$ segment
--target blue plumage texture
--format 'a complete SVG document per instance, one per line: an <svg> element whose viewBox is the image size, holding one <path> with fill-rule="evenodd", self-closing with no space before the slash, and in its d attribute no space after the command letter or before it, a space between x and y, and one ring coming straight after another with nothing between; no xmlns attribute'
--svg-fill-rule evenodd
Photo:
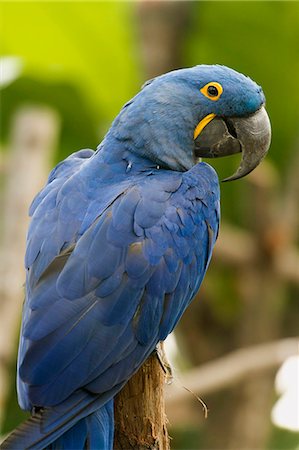
<svg viewBox="0 0 299 450"><path fill-rule="evenodd" d="M27 270L26 292L18 362L18 394L21 407L34 412L33 417L5 442L3 448L94 449L111 449L113 441L113 398L156 347L173 329L199 288L209 263L219 227L219 188L217 175L209 165L197 161L190 149L193 144L193 131L199 120L207 114L207 99L197 100L200 84L220 78L228 83L228 98L221 101L220 110L246 108L246 92L237 103L234 95L244 85L256 93L255 106L251 94L249 112L264 100L252 81L233 71L219 66L199 66L162 76L150 83L130 102L126 104L97 151L81 150L60 163L51 173L47 184L34 200L30 208L31 222L28 234L25 262ZM233 85L234 76L239 83Z"/></svg>
<svg viewBox="0 0 299 450"><path fill-rule="evenodd" d="M128 186L114 201L96 214L94 220L72 248L73 236L67 237L41 277L30 281L31 296L25 304L31 311L23 326L24 353L21 346L19 373L20 379L26 383L27 397L34 406L52 406L64 400L77 388L88 384L92 373L92 383L99 385L105 376L111 384L105 390L128 379L141 362L135 363L137 351L141 358L154 348L160 338L160 324L168 308L178 308L175 317L186 307L206 269L210 254L205 216L196 227L197 217L204 208L213 210L208 215L216 238L218 223L218 194L217 181L214 171L203 162L192 169L200 177L207 173L210 180L204 197L196 188L195 179L188 172L175 174L159 170L136 176L136 180L132 186ZM180 304L164 306L165 295L174 294L183 284L184 297ZM70 215L69 203L62 201L54 216L64 217L64 207ZM124 358L121 342L133 349ZM81 164L94 163L94 159L102 157L100 152ZM40 248L32 267L38 264L42 254ZM162 332L164 337L171 331L173 324ZM186 193L193 188L193 194L186 201ZM196 276L192 276L191 265L196 266ZM77 179L73 176L74 190L77 190ZM113 369L114 361L119 361L118 369ZM83 198L81 212L87 202ZM175 231L170 231L169 223L174 226ZM55 223L48 230L52 228L56 234ZM75 210L79 203L72 203ZM184 209L180 206L183 200L185 204Z"/></svg>

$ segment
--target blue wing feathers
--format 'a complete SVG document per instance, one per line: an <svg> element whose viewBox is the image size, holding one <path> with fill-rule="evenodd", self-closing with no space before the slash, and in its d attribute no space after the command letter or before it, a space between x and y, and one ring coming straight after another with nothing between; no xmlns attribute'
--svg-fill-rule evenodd
<svg viewBox="0 0 299 450"><path fill-rule="evenodd" d="M135 331L137 340L146 347L149 343L157 333L158 327L160 323L163 310L163 304L164 292L162 291L155 295L152 294L151 290L148 285L141 300L141 306L140 310L138 323Z"/></svg>
<svg viewBox="0 0 299 450"><path fill-rule="evenodd" d="M128 210L130 206L131 214L135 209L135 218L142 218L146 208L146 202L140 203L140 195L135 189L129 190L130 196L129 201L125 202L125 193L113 204L113 213L108 209L100 219L80 238L76 247L59 276L57 283L57 293L62 298L58 301L57 308L48 311L50 319L47 323L49 331L54 327L51 318L61 303L62 316L70 317L76 310L67 307L67 296L73 300L81 298L89 292L96 288L96 295L99 300L99 323L112 325L134 316L143 292L143 286L136 290L136 286L130 279L137 279L146 274L144 281L148 286L149 290L169 293L184 280L188 279L187 271L182 269L184 264L189 266L193 255L190 251L190 244L184 235L179 235L184 226L192 229L187 232L192 235L194 221L190 226L190 220L181 208L176 208L170 204L165 214L169 220L175 221L179 229L179 233L164 233L161 224L161 218L166 209L167 203L163 202L163 198L171 198L169 191L166 196L160 195L162 208L159 215L155 216L155 223L150 234L152 239L147 238L141 242L133 230L125 231L127 247L125 265L123 269L125 243L121 246L119 240L115 236L112 217L117 217L118 208ZM81 319L68 335L76 334L80 335L80 329L84 330L84 319ZM162 255L168 263L170 271L165 263L160 263ZM56 348L52 355L57 354L57 362L61 362ZM76 336L68 339L74 343ZM130 276L126 279L122 270ZM78 349L84 346L82 339ZM181 291L185 291L185 280ZM154 197L152 188L149 196ZM88 343L92 337L86 337ZM159 306L164 304L161 299ZM180 266L176 261L182 261ZM117 242L110 243L111 239ZM181 268L174 271L177 266ZM92 317L97 317L93 312ZM33 317L30 322L35 322ZM133 240L135 244L129 244ZM174 305L179 309L180 305ZM131 301L127 302L128 297Z"/></svg>
<svg viewBox="0 0 299 450"><path fill-rule="evenodd" d="M84 308L79 317L76 317L65 326L61 326L53 332L38 341L34 341L28 350L26 356L20 368L20 374L21 378L34 385L41 385L47 382L57 374L57 370L62 371L82 350L91 338L93 334L94 324L98 318L95 306L96 304L94 300L89 306ZM66 351L71 348L73 351ZM91 307L94 310L91 312Z"/></svg>
<svg viewBox="0 0 299 450"><path fill-rule="evenodd" d="M118 289L123 279L124 271L124 267L125 266L121 265L114 271L114 273L103 280L98 286L96 290L96 295L101 298L103 298L109 296Z"/></svg>
<svg viewBox="0 0 299 450"><path fill-rule="evenodd" d="M150 202L150 209L149 206L149 200L145 197L139 201L135 211L134 217L134 221L143 229L150 228L155 225L164 213L166 208L166 203L159 202L152 200Z"/></svg>
<svg viewBox="0 0 299 450"><path fill-rule="evenodd" d="M137 279L146 273L150 273L151 266L149 260L145 257L144 251L145 241L141 241L131 244L128 248L125 262L125 266L124 268L130 278Z"/></svg>
<svg viewBox="0 0 299 450"><path fill-rule="evenodd" d="M140 194L139 190L134 187L123 194L119 199L119 201L114 201L112 209L112 220L114 228L118 231L125 231L129 230L133 228L134 218L134 214L138 203L140 199Z"/></svg>
<svg viewBox="0 0 299 450"><path fill-rule="evenodd" d="M29 230L26 263L29 268L27 282L28 299L25 304L19 364L19 391L22 404L50 406L58 403L65 404L73 397L75 391L82 388L104 396L98 407L114 395L153 350L159 339L164 339L172 330L199 287L207 266L218 229L218 183L212 170L203 162L184 174L159 170L119 180L116 168L102 166L102 183L92 163L94 152L85 151L61 164L50 174L49 183L34 201L31 208L33 219ZM90 422L78 424L77 432L81 437L97 418L93 417ZM79 414L76 419L62 419L74 423L93 409L86 408L86 413ZM71 441L77 433L66 435L61 445ZM115 184L104 177L113 176L113 169L117 175Z"/></svg>
<svg viewBox="0 0 299 450"><path fill-rule="evenodd" d="M165 252L163 256L164 259L170 273L172 273L176 272L181 262L177 257L175 252L173 248L171 247L169 247Z"/></svg>
<svg viewBox="0 0 299 450"><path fill-rule="evenodd" d="M100 383L98 383L99 378L101 377L102 373L106 372L108 368L118 363L125 358L134 352L134 351L138 345L137 339L133 338L132 329L132 323L126 326L128 327L118 325L118 333L113 342L115 345L108 352L101 354L101 356L95 363L93 369L89 371L88 377L86 379L86 389L92 392L100 392L102 388Z"/></svg>

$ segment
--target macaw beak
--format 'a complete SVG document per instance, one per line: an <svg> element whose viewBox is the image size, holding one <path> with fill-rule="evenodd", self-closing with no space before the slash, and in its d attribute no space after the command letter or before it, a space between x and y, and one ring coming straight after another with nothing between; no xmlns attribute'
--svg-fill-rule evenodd
<svg viewBox="0 0 299 450"><path fill-rule="evenodd" d="M212 115L207 116L200 122L196 128L194 136L195 142L195 157L211 158L220 157L242 152L242 157L241 162L236 172L231 176L221 181L230 181L238 179L247 175L259 164L266 154L269 148L271 139L271 127L269 117L263 105L258 111L251 115L246 117L235 117L225 118Z"/></svg>

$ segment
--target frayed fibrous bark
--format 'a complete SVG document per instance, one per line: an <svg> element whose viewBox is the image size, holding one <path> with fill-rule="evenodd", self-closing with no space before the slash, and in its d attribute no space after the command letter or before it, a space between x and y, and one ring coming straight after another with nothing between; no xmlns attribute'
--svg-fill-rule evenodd
<svg viewBox="0 0 299 450"><path fill-rule="evenodd" d="M115 431L114 450L129 450L133 449L144 450L169 450L169 439L167 431L167 419L165 413L164 391L165 379L165 372L156 354L153 354L130 380L118 395L115 400Z"/></svg>

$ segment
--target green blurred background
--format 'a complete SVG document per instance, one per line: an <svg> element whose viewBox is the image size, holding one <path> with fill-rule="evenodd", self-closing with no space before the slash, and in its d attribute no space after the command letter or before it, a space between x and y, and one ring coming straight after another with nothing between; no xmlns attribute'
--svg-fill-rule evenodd
<svg viewBox="0 0 299 450"><path fill-rule="evenodd" d="M223 223L230 227L242 227L254 240L258 253L256 264L226 262L225 255L215 256L201 294L201 304L195 302L183 319L177 334L181 355L178 365L187 368L197 366L237 348L297 335L299 314L298 295L299 279L277 274L277 258L288 248L298 251L298 212L294 199L299 198L294 168L299 168L298 152L299 148L299 3L286 1L216 2L41 2L4 2L0 4L1 24L0 37L2 57L16 57L19 65L16 78L1 87L1 140L4 182L7 175L5 162L9 159L12 121L17 111L25 105L46 105L58 113L60 122L59 143L51 158L50 166L80 148L96 148L112 120L126 101L136 93L145 80L168 70L200 64L224 64L248 75L262 85L267 99L267 109L273 126L273 140L270 153L262 167L246 181L222 185L222 207ZM203 422L200 407L196 405L197 411L186 415L186 420L173 421L170 431L173 449L252 449L298 449L298 434L276 428L270 423L270 410L275 401L274 381L275 369L250 380L251 397L266 398L262 409L248 397L249 388L244 381L203 398L211 410L208 420ZM14 394L14 383L11 379L11 392L4 415L4 433L21 421ZM231 174L238 161L233 158L212 163L222 177ZM260 430L252 429L247 415L240 421L240 410L257 417L257 426ZM287 201L291 203L292 215L291 226L285 209ZM248 283L256 286L248 293L244 286ZM257 440L251 440L250 434L259 436ZM12 362L11 377L15 370Z"/></svg>

